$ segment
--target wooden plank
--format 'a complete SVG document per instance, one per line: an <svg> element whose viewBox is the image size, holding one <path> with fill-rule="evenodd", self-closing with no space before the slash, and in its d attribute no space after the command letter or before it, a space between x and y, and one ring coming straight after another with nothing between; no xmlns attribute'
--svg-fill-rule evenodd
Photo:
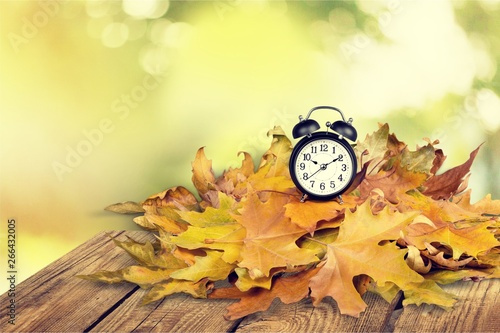
<svg viewBox="0 0 500 333"><path fill-rule="evenodd" d="M6 319L8 315L6 305L10 300L6 292L0 298L0 318L2 318L0 325L0 332L69 331L83 331L90 326L131 292L137 289L133 284L122 284L109 286L80 279L74 276L81 274L88 274L101 269L116 270L134 262L122 249L115 246L106 233L101 233L62 257L21 283L16 288L16 318L15 325L9 324ZM133 235L139 241L152 238L146 233L138 233ZM112 236L122 236L123 232L110 232Z"/></svg>
<svg viewBox="0 0 500 333"><path fill-rule="evenodd" d="M118 307L112 315L105 318L90 331L93 332L131 332L131 331L142 332L231 332L236 324L238 323L234 321L226 321L223 317L226 307L231 304L234 300L217 300L195 299L188 295L181 294L177 294L169 296L160 301L141 306L140 302L146 291L141 290L135 293Z"/></svg>
<svg viewBox="0 0 500 333"><path fill-rule="evenodd" d="M460 298L455 307L452 311L447 312L435 306L425 305L419 307L412 305L407 306L403 309L402 313L395 323L395 332L500 332L500 318L499 314L500 306L500 279L490 279L479 282L465 281L456 282L442 287L446 291L455 294Z"/></svg>
<svg viewBox="0 0 500 333"><path fill-rule="evenodd" d="M235 332L239 333L250 332L367 332L380 332L384 330L390 319L391 315L399 300L399 296L390 304L377 295L372 293L367 293L362 297L369 307L357 318L345 315L341 315L335 301L331 298L327 297L316 307L313 306L310 299L305 299L297 303L285 305L280 302L275 300L268 311L248 316L240 323Z"/></svg>
<svg viewBox="0 0 500 333"><path fill-rule="evenodd" d="M142 307L140 300L146 292L131 284L110 285L78 279L75 275L92 273L102 269L115 270L135 263L127 253L116 246L106 234L102 233L80 246L17 286L16 291L16 325L7 324L8 309L5 305L0 308L0 332L63 331L153 331L186 332L238 332L271 331L276 332L335 331L351 332L384 331L408 332L415 331L463 332L487 331L500 332L500 319L497 314L500 286L500 280L484 280L479 283L461 282L443 287L462 298L453 312L446 312L434 306L409 306L402 310L394 311L398 298L391 305L375 294L366 293L364 299L368 306L366 311L358 318L341 316L334 301L328 297L317 307L313 307L309 299L287 306L276 300L268 311L250 315L238 321L224 321L225 308L235 300L200 300L180 293ZM153 240L150 232L132 232L112 232L111 235L123 240L126 234L138 241ZM0 297L0 304L8 305L9 299L6 293ZM394 313L401 315L395 320Z"/></svg>

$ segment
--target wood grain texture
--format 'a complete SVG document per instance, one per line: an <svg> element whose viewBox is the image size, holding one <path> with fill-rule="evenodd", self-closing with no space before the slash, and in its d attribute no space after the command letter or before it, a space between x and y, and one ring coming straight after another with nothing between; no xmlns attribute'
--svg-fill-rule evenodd
<svg viewBox="0 0 500 333"><path fill-rule="evenodd" d="M133 264L134 260L123 250L115 245L106 233L101 233L40 271L16 287L16 325L7 324L9 298L6 293L0 296L0 332L132 332L239 332L390 332L500 332L500 322L498 314L500 279L484 280L479 283L461 282L444 287L445 291L459 295L460 299L454 311L446 312L434 306L411 306L394 311L398 298L391 305L375 294L366 293L363 298L369 307L357 318L341 315L334 300L327 297L315 308L309 298L287 306L276 299L267 311L253 314L236 321L225 321L226 307L236 301L221 299L195 299L188 295L177 294L147 305L141 305L141 300L146 291L128 283L110 285L76 278L75 275L88 274L100 270L116 270ZM140 242L152 240L154 236L150 233L141 231L125 232L116 231L109 234L120 240L125 240L127 235Z"/></svg>
<svg viewBox="0 0 500 333"><path fill-rule="evenodd" d="M233 301L225 300L218 300L196 299L188 295L182 294L177 294L169 296L160 301L140 306L141 300L145 293L145 290L139 290L121 304L112 315L105 318L90 331L93 332L194 332L231 332L235 322L224 320L223 316L226 308Z"/></svg>
<svg viewBox="0 0 500 333"><path fill-rule="evenodd" d="M490 280L482 280L481 282L463 281L444 286L443 289L458 296L459 300L452 311L447 312L433 305L423 305L419 307L412 305L406 306L395 324L394 332L500 332L500 279L492 279Z"/></svg>
<svg viewBox="0 0 500 333"><path fill-rule="evenodd" d="M134 262L122 249L117 248L106 233L101 233L62 257L21 283L16 288L16 320L15 325L11 325L5 320L0 321L0 332L48 332L83 331L90 326L126 295L137 288L129 283L110 286L99 283L90 283L74 276L81 274L87 274L104 269L115 270ZM7 292L0 297L1 311L0 309L0 318L7 318L7 309L3 305L8 303ZM145 233L134 234L139 242L152 236ZM112 237L121 236L122 232L110 232Z"/></svg>
<svg viewBox="0 0 500 333"><path fill-rule="evenodd" d="M384 330L397 303L398 298L392 303L387 302L377 295L371 293L367 293L362 297L368 306L366 311L357 318L345 315L341 315L335 301L329 297L325 298L318 306L314 307L309 299L305 299L297 303L287 305L275 300L268 311L247 316L240 324L236 330L237 333L250 332L321 332L380 332Z"/></svg>

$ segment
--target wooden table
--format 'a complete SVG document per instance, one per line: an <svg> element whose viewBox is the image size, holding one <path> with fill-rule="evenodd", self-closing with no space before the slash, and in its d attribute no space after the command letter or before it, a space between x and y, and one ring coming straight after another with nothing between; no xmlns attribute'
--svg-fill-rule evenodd
<svg viewBox="0 0 500 333"><path fill-rule="evenodd" d="M33 332L112 332L145 331L174 332L393 332L500 332L499 279L455 283L444 287L448 291L461 297L455 310L447 312L433 306L408 306L403 309L397 309L397 301L390 304L374 294L365 294L364 299L369 308L358 318L341 316L333 300L324 300L318 308L312 306L309 298L295 304L285 305L276 300L268 311L251 315L236 321L223 320L224 309L235 300L200 300L181 294L168 297L160 301L144 306L139 304L145 291L131 284L109 285L75 278L79 274L88 274L102 269L113 270L132 264L132 259L121 249L116 247L105 233L101 233L16 286L15 308L15 325L9 324L9 297L7 292L0 297L0 331ZM151 240L151 233L136 231L132 232L114 231L111 235L124 240L126 234L139 241Z"/></svg>

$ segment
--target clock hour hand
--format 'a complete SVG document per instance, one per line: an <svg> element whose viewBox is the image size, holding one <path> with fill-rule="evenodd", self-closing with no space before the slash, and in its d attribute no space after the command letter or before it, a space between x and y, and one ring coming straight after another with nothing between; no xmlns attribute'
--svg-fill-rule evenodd
<svg viewBox="0 0 500 333"><path fill-rule="evenodd" d="M319 169L309 176L308 176L306 180L310 179L312 177L317 173L322 170L326 170L328 165L335 162L340 159L340 156L328 163L322 164L321 164ZM318 162L311 160L314 164L317 164Z"/></svg>
<svg viewBox="0 0 500 333"><path fill-rule="evenodd" d="M336 158L330 162L329 163L321 164L319 169L309 176L308 176L306 180L307 180L312 177L317 173L322 170L326 170L328 165L335 162L341 158L339 157ZM316 163L318 162L310 160L315 164L318 164Z"/></svg>

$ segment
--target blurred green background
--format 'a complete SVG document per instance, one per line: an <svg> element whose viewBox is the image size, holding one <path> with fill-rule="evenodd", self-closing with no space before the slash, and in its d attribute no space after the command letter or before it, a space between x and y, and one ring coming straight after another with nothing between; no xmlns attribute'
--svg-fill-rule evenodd
<svg viewBox="0 0 500 333"><path fill-rule="evenodd" d="M1 272L7 272L7 219L15 218L17 229L17 267L21 281L103 230L137 229L130 217L104 212L105 205L128 200L140 201L171 186L184 185L191 189L191 163L198 148L204 145L217 173L240 162L238 151L249 151L257 161L271 143L265 132L279 124L288 134L300 115L320 104L340 107L348 118L353 116L360 140L378 128L378 123L388 122L392 131L412 149L425 143L424 138L439 139L447 156L444 169L463 163L475 147L485 142L473 166L469 184L475 202L490 192L494 198L500 198L500 73L500 1L263 1L167 1L163 0L83 1L5 1L0 1L0 210ZM337 120L336 115L320 110L313 115L323 125L326 120ZM6 279L1 279L0 292L8 290Z"/></svg>

